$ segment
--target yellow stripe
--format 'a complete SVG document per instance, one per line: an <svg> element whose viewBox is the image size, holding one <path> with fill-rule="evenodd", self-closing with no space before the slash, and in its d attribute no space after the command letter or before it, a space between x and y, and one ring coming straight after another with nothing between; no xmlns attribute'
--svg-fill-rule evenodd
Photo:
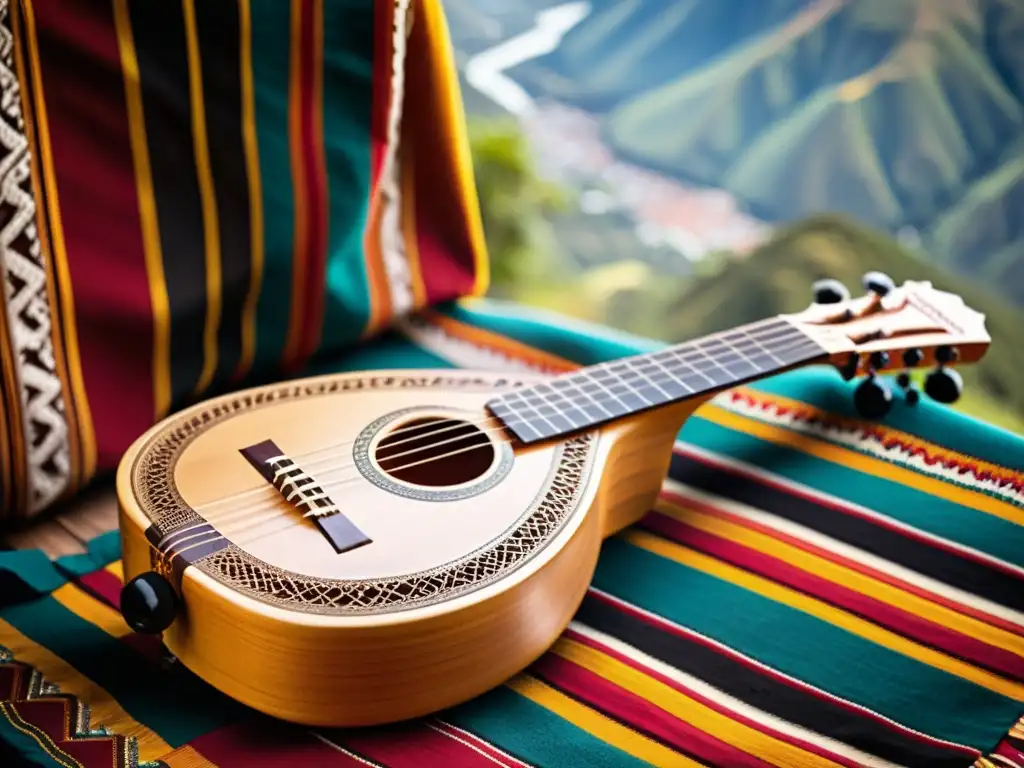
<svg viewBox="0 0 1024 768"><path fill-rule="evenodd" d="M17 660L34 667L50 682L58 686L64 692L72 694L89 704L92 714L92 722L96 725L102 725L123 736L138 738L140 761L151 761L170 751L171 747L157 734L131 718L115 699L103 689L81 674L66 662L48 650L36 644L5 621L0 620L0 643L9 649Z"/></svg>
<svg viewBox="0 0 1024 768"><path fill-rule="evenodd" d="M202 81L202 70L195 18L194 0L182 0L185 26L194 153L204 226L204 241L206 260L207 311L204 335L204 365L194 391L198 395L208 388L216 369L217 361L217 335L220 323L221 305L221 262L219 226L213 178L210 165Z"/></svg>
<svg viewBox="0 0 1024 768"><path fill-rule="evenodd" d="M490 279L488 256L474 175L464 112L448 28L441 3L434 0L421 0L415 5L422 18L429 44L428 49L432 54L433 80L438 86L443 131L447 140L448 153L455 165L461 206L475 261L475 281L471 294L479 297L488 291Z"/></svg>
<svg viewBox="0 0 1024 768"><path fill-rule="evenodd" d="M124 80L130 141L133 157L142 240L153 315L153 353L152 368L154 395L154 415L157 420L164 417L171 409L170 347L170 320L169 301L163 266L163 259L142 102L140 74L126 0L114 0L113 11Z"/></svg>
<svg viewBox="0 0 1024 768"><path fill-rule="evenodd" d="M242 94L242 135L249 190L251 275L250 288L243 307L241 333L241 351L236 376L240 378L248 372L254 358L256 329L255 314L263 276L264 242L261 176L257 140L252 53L252 33L250 0L239 0L241 90Z"/></svg>
<svg viewBox="0 0 1024 768"><path fill-rule="evenodd" d="M59 324L52 312L50 333L57 374L61 384L61 396L69 436L78 436L78 430L67 358ZM47 299L50 307L59 307L57 280L54 275L53 251L50 243L47 223L41 205L36 211L37 233L46 274ZM22 109L25 126L25 134L28 141L33 194L36 201L44 200L41 178L42 174L39 164L40 152L36 144L36 133L32 109ZM24 58L24 42L21 35L21 29L19 3L10 4L18 81L22 83L29 83ZM69 474L68 483L62 495L65 499L77 490L81 473L81 447L78 439L74 437L68 440L69 456Z"/></svg>
<svg viewBox="0 0 1024 768"><path fill-rule="evenodd" d="M766 535L707 514L660 499L657 505L658 511L683 523L765 554L804 571L937 624L951 629L990 645L1024 657L1024 638L988 624L869 576Z"/></svg>
<svg viewBox="0 0 1024 768"><path fill-rule="evenodd" d="M659 743L636 732L566 696L542 682L526 675L520 675L505 683L508 687L600 740L658 768L699 768L700 764Z"/></svg>
<svg viewBox="0 0 1024 768"><path fill-rule="evenodd" d="M123 582L123 564L120 559L109 564L105 568L105 570L117 577L119 580Z"/></svg>
<svg viewBox="0 0 1024 768"><path fill-rule="evenodd" d="M708 403L699 412L700 417L717 424L773 443L795 448L819 458L931 494L969 508L988 513L1019 525L1024 525L1024 510L979 492L967 489L861 453L730 411L712 403Z"/></svg>
<svg viewBox="0 0 1024 768"><path fill-rule="evenodd" d="M289 102L289 135L293 182L294 209L293 268L289 326L283 357L287 364L294 358L300 340L302 325L302 308L305 283L307 235L308 223L304 158L301 151L301 74L300 67L302 0L291 0Z"/></svg>
<svg viewBox="0 0 1024 768"><path fill-rule="evenodd" d="M81 589L73 583L67 583L51 593L53 598L74 614L97 627L115 638L121 638L133 633L120 614L112 608Z"/></svg>
<svg viewBox="0 0 1024 768"><path fill-rule="evenodd" d="M595 649L567 638L560 638L552 648L553 653L596 674L607 681L645 699L679 719L724 742L781 768L833 768L837 763L794 746L765 734L704 705L672 687L649 676Z"/></svg>
<svg viewBox="0 0 1024 768"><path fill-rule="evenodd" d="M78 437L81 443L81 462L78 483L92 478L96 470L96 448L94 428L83 378L75 318L75 306L67 254L64 240L58 188L55 173L37 39L34 12L31 0L25 0L23 5L29 41L26 47L29 52L37 114L42 164L46 187L44 197L47 202L52 230L52 244L61 298L67 361L78 422Z"/></svg>
<svg viewBox="0 0 1024 768"><path fill-rule="evenodd" d="M49 735L24 720L21 716L13 702L9 701L0 701L0 712L14 728L20 732L33 738L50 758L66 768L82 768L83 764L62 750Z"/></svg>
<svg viewBox="0 0 1024 768"><path fill-rule="evenodd" d="M780 603L804 612L886 648L1014 699L1024 702L1024 685L1010 681L893 633L867 621L808 596L649 533L637 531L628 531L622 536L633 545L718 578Z"/></svg>

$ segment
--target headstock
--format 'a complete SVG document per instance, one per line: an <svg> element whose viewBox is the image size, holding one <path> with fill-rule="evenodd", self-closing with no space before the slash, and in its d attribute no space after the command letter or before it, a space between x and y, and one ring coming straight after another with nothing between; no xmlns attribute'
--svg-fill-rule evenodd
<svg viewBox="0 0 1024 768"><path fill-rule="evenodd" d="M909 404L916 403L920 395L911 386L908 371L929 366L937 366L925 381L925 393L939 402L950 403L959 398L963 382L952 366L976 362L985 354L990 343L983 315L967 306L958 295L934 289L930 282L908 281L897 287L889 277L879 272L870 272L863 276L864 295L853 299L842 284L834 280L820 280L814 286L814 303L805 311L785 316L827 351L830 361L847 381L862 373L867 377L856 390L855 401L860 414L871 419L883 416L891 406L892 394L876 374L900 371L898 383L906 391Z"/></svg>

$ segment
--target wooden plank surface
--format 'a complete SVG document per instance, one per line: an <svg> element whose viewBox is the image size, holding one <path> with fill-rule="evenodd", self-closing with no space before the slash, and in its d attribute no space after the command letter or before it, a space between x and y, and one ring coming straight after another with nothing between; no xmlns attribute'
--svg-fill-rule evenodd
<svg viewBox="0 0 1024 768"><path fill-rule="evenodd" d="M83 491L76 499L63 505L46 516L4 536L0 542L10 548L21 549L40 548L53 558L84 552L86 543L91 539L103 533L116 529L118 525L116 496L113 485L109 483Z"/></svg>

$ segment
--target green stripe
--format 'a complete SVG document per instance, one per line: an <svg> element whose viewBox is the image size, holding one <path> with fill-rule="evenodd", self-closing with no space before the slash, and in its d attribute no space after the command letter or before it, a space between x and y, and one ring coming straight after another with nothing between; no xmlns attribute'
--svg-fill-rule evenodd
<svg viewBox="0 0 1024 768"><path fill-rule="evenodd" d="M329 194L329 221L322 345L326 349L335 349L359 339L369 318L370 292L364 256L363 241L369 198L371 164L370 143L374 25L374 6L362 0L349 0L324 3L323 127Z"/></svg>
<svg viewBox="0 0 1024 768"><path fill-rule="evenodd" d="M938 737L988 750L995 743L1024 708L1022 703L890 650L794 608L778 603L741 587L631 545L617 538L605 543L593 585L631 603L712 638L796 678L881 713L905 725Z"/></svg>
<svg viewBox="0 0 1024 768"><path fill-rule="evenodd" d="M0 617L37 644L46 648L110 694L130 716L157 733L173 747L177 747L205 733L244 717L246 710L177 665L172 672L162 670L92 624L80 618L50 596L32 602L13 606L0 612Z"/></svg>
<svg viewBox="0 0 1024 768"><path fill-rule="evenodd" d="M57 559L55 563L60 570L73 576L81 576L105 567L121 557L121 541L119 531L113 530L95 537L87 543L87 553L63 556Z"/></svg>
<svg viewBox="0 0 1024 768"><path fill-rule="evenodd" d="M340 372L367 371L394 369L453 369L453 364L418 346L408 339L396 332L388 332L374 340L372 344L355 347L342 356L314 364L308 368L308 375L319 375Z"/></svg>
<svg viewBox="0 0 1024 768"><path fill-rule="evenodd" d="M442 719L468 731L528 763L538 766L559 766L568 764L590 768L639 768L648 764L609 744L568 722L552 712L506 687L493 690L467 703L442 714Z"/></svg>
<svg viewBox="0 0 1024 768"><path fill-rule="evenodd" d="M896 394L892 409L879 425L914 435L922 439L981 460L1002 466L1024 468L1024 437L1000 429L930 400L925 397L914 407L908 406L902 397ZM844 382L833 369L825 367L792 371L757 383L754 388L760 391L802 401L846 418L859 418L853 406L853 392L860 381Z"/></svg>
<svg viewBox="0 0 1024 768"><path fill-rule="evenodd" d="M491 300L477 300L444 305L438 309L444 314L462 322L500 334L582 365L589 365L625 356L665 348L665 343L642 338L601 326L538 310Z"/></svg>
<svg viewBox="0 0 1024 768"><path fill-rule="evenodd" d="M283 354L289 327L292 284L294 206L288 123L290 56L290 3L285 0L251 0L253 81L263 210L264 252L263 274L256 314L256 346L254 356L255 373L274 366Z"/></svg>
<svg viewBox="0 0 1024 768"><path fill-rule="evenodd" d="M937 496L820 458L800 450L779 445L720 426L701 417L699 411L685 423L681 434L684 441L735 460L758 466L778 475L867 508L918 529L971 547L1017 565L1024 565L1024 528L997 516L963 506Z"/></svg>

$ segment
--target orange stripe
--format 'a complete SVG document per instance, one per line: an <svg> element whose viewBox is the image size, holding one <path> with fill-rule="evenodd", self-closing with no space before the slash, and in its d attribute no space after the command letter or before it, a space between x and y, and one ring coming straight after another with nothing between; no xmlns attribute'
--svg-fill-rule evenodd
<svg viewBox="0 0 1024 768"><path fill-rule="evenodd" d="M282 359L288 363L296 358L302 334L309 238L308 233L308 206L305 169L302 148L301 96L302 92L301 43L301 26L304 0L291 0L289 111L289 134L290 152L293 176L294 214L294 226L292 291L288 335Z"/></svg>
<svg viewBox="0 0 1024 768"><path fill-rule="evenodd" d="M440 116L439 134L443 137L448 156L454 165L458 198L475 264L475 277L471 295L480 296L486 293L490 280L490 275L486 244L474 175L465 118L448 28L441 2L434 0L419 0L416 4L417 16L424 27L432 56L428 65L434 69L433 80L438 86L435 103L436 114Z"/></svg>
<svg viewBox="0 0 1024 768"><path fill-rule="evenodd" d="M251 282L243 308L241 323L241 348L239 361L234 376L236 380L243 378L252 365L256 343L255 315L263 277L264 255L264 231L261 176L256 128L254 84L252 57L252 33L250 0L239 0L240 59L242 109L242 133L249 195L250 229Z"/></svg>
<svg viewBox="0 0 1024 768"><path fill-rule="evenodd" d="M896 577L840 555L834 552L767 526L704 503L681 497L668 491L663 491L654 508L662 512L662 506L690 508L763 534L817 556L828 560L919 597L1012 634L1019 634L1020 629L1011 623L976 609L904 581Z"/></svg>
<svg viewBox="0 0 1024 768"><path fill-rule="evenodd" d="M58 279L54 281L60 293L60 313L63 320L63 332L68 372L67 390L73 399L78 421L75 429L69 432L71 443L77 438L80 442L78 467L73 467L72 484L75 488L82 482L92 478L96 470L96 444L91 412L82 372L75 321L75 305L61 219L59 195L49 137L48 122L36 34L35 18L31 0L24 0L25 23L28 37L25 46L29 53L32 85L35 100L39 145L38 154L41 158L46 191L36 199L45 200L49 209L49 223L52 228L52 251ZM13 3L12 8L17 9L20 3Z"/></svg>
<svg viewBox="0 0 1024 768"><path fill-rule="evenodd" d="M317 187L324 193L311 203L319 208L318 222L322 230L316 238L311 231L309 239L310 248L316 247L319 252L311 255L321 272L317 277L315 294L311 292L305 299L313 309L307 319L308 326L304 330L302 353L304 357L311 355L320 341L323 327L323 272L326 268L327 231L329 216L327 196L329 194L323 128L324 13L323 4L325 0L313 0L312 7L313 18L312 23L313 47L311 80L312 78L313 104L312 125L313 167L309 169L310 175L317 177L319 181Z"/></svg>
<svg viewBox="0 0 1024 768"><path fill-rule="evenodd" d="M916 471L804 434L770 424L732 411L708 402L699 413L700 417L717 424L777 444L797 449L825 460L948 500L959 505L990 514L1019 525L1024 525L1024 510L979 492L956 486L942 480L924 475Z"/></svg>
<svg viewBox="0 0 1024 768"><path fill-rule="evenodd" d="M24 457L19 389L15 374L13 356L10 346L10 334L8 323L6 292L0 289L0 380L4 384L0 391L0 495L0 520L9 509L16 515L24 509L24 501L19 498L26 490L26 470ZM6 278L0 269L0 281Z"/></svg>
<svg viewBox="0 0 1024 768"><path fill-rule="evenodd" d="M453 337L460 338L473 344L501 352L513 358L552 372L562 372L579 369L580 365L561 357L533 347L503 335L471 325L434 311L426 311L422 316L425 321L436 326Z"/></svg>

